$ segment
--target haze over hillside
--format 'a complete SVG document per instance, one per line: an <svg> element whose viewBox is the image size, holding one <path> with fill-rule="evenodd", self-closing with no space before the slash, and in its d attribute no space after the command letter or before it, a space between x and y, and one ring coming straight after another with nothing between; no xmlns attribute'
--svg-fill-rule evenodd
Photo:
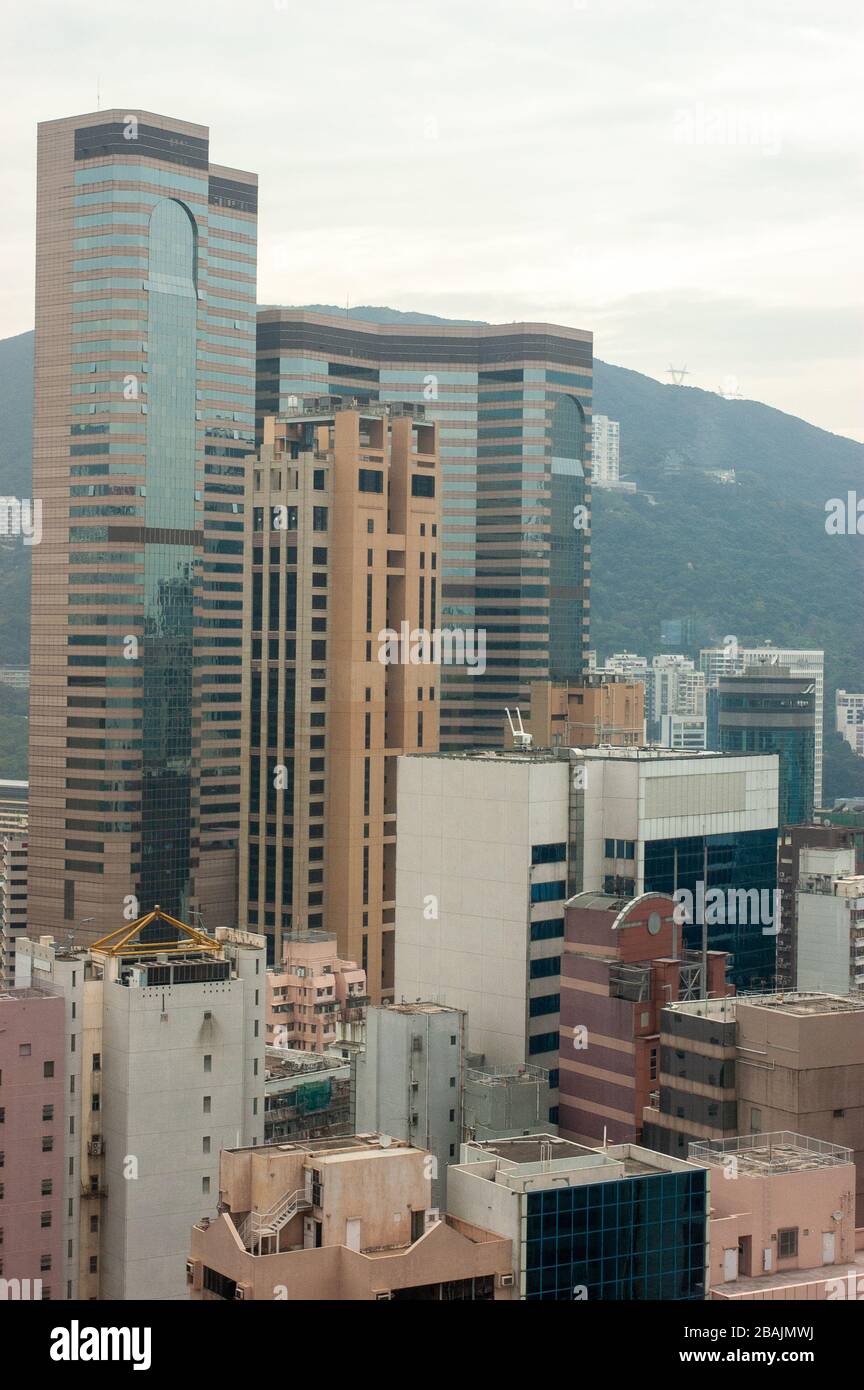
<svg viewBox="0 0 864 1390"><path fill-rule="evenodd" d="M638 483L635 495L594 489L592 557L592 645L603 655L623 647L649 656L660 650L661 620L690 618L694 648L733 632L742 641L770 639L779 644L822 647L826 650L826 726L832 731L834 688L864 689L864 536L830 536L826 531L826 501L855 492L864 498L864 446L759 403L722 397L696 388L669 385L596 360L594 410L621 422L621 475ZM30 496L33 333L0 341L0 495ZM26 664L29 630L29 551L18 542L0 542L0 665ZM21 772L25 706L7 693L0 695L0 776ZM831 734L826 739L826 796L864 792L864 766ZM347 316L371 322L437 323L457 321L375 307L352 308ZM735 483L720 483L710 472L735 469ZM346 309L317 304L304 307L345 317Z"/></svg>

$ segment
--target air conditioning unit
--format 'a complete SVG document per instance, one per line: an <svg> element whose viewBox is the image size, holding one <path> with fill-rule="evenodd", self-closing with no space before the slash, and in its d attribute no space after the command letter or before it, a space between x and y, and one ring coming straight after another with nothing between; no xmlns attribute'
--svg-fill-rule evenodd
<svg viewBox="0 0 864 1390"><path fill-rule="evenodd" d="M411 1041L411 1048L412 1052L421 1052L423 1044L422 1035L414 1034Z"/></svg>
<svg viewBox="0 0 864 1390"><path fill-rule="evenodd" d="M240 1301L245 1300L246 1296L247 1286L242 1284L238 1284L235 1289L234 1295L234 1299Z"/></svg>
<svg viewBox="0 0 864 1390"><path fill-rule="evenodd" d="M194 1261L188 1260L190 1261L186 1261L186 1280L189 1285L193 1282L195 1265Z"/></svg>
<svg viewBox="0 0 864 1390"><path fill-rule="evenodd" d="M388 1291L389 1292L380 1292L375 1295L375 1301L393 1301L393 1293Z"/></svg>
<svg viewBox="0 0 864 1390"><path fill-rule="evenodd" d="M500 1287L514 1287L515 1278L513 1273L508 1274L504 1274L500 1276Z"/></svg>

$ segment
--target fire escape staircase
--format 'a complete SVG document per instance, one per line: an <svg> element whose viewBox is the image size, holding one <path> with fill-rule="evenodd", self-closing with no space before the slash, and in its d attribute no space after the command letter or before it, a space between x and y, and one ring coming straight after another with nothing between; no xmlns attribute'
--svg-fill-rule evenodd
<svg viewBox="0 0 864 1390"><path fill-rule="evenodd" d="M280 1231L299 1211L311 1209L312 1203L306 1195L305 1190L301 1188L281 1198L270 1208L263 1212L251 1211L240 1226L238 1233L245 1248L254 1255L274 1252ZM267 1250L262 1249L265 1242L272 1242Z"/></svg>

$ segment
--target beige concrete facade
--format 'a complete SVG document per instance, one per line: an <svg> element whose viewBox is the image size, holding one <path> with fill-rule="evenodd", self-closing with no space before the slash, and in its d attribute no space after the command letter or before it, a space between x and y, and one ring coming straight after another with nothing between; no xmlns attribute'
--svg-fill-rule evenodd
<svg viewBox="0 0 864 1390"><path fill-rule="evenodd" d="M193 1227L188 1275L192 1299L319 1300L341 1301L404 1298L487 1300L512 1297L512 1241L435 1211L431 1203L430 1154L375 1134L337 1140L301 1141L260 1150L224 1151L220 1167L220 1216Z"/></svg>
<svg viewBox="0 0 864 1390"><path fill-rule="evenodd" d="M284 933L322 927L336 933L340 956L360 962L373 1001L392 999L394 970L396 759L402 752L437 751L439 664L413 661L405 643L397 660L387 664L387 633L433 632L438 621L437 563L440 486L435 428L421 413L374 408L266 418L259 465L252 471L247 489L244 652L245 664L242 796L248 811L240 859L240 896L250 925L272 939L272 960L280 960Z"/></svg>
<svg viewBox="0 0 864 1390"><path fill-rule="evenodd" d="M586 676L582 682L568 685L550 682L532 682L530 689L530 711L523 727L532 735L535 746L545 748L557 746L594 747L601 745L626 746L642 746L645 740L645 685L641 682ZM505 734L505 746L513 746L509 728Z"/></svg>

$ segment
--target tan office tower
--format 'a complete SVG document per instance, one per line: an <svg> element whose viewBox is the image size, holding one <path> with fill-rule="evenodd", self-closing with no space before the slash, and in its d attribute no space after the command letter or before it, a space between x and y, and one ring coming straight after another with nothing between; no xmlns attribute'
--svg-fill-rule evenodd
<svg viewBox="0 0 864 1390"><path fill-rule="evenodd" d="M530 682L547 679L577 683L584 669L588 635L590 588L591 422L593 343L591 332L542 323L463 325L440 320L418 323L406 314L384 324L285 307L259 310L257 344L257 415L275 414L294 403L326 396L361 402L416 402L438 423L441 465L440 610L442 626L471 630L483 655L469 667L442 666L441 747L447 750L501 747L504 707L528 708Z"/></svg>
<svg viewBox="0 0 864 1390"><path fill-rule="evenodd" d="M67 929L84 944L154 906L209 927L236 923L236 861L239 827L243 458L254 450L254 363L257 176L210 164L208 128L148 113L118 109L41 124L38 135L35 380L33 488L42 512L42 541L33 547L30 737L29 927L31 935Z"/></svg>
<svg viewBox="0 0 864 1390"><path fill-rule="evenodd" d="M438 619L439 468L435 425L425 419L422 407L375 406L357 409L310 411L265 418L260 459L247 484L245 571L243 797L248 823L240 855L240 902L250 928L267 934L269 960L280 961L282 936L290 930L325 928L336 933L340 955L363 963L373 1002L392 1000L394 968L396 758L405 751L437 751L439 666L434 636Z"/></svg>

